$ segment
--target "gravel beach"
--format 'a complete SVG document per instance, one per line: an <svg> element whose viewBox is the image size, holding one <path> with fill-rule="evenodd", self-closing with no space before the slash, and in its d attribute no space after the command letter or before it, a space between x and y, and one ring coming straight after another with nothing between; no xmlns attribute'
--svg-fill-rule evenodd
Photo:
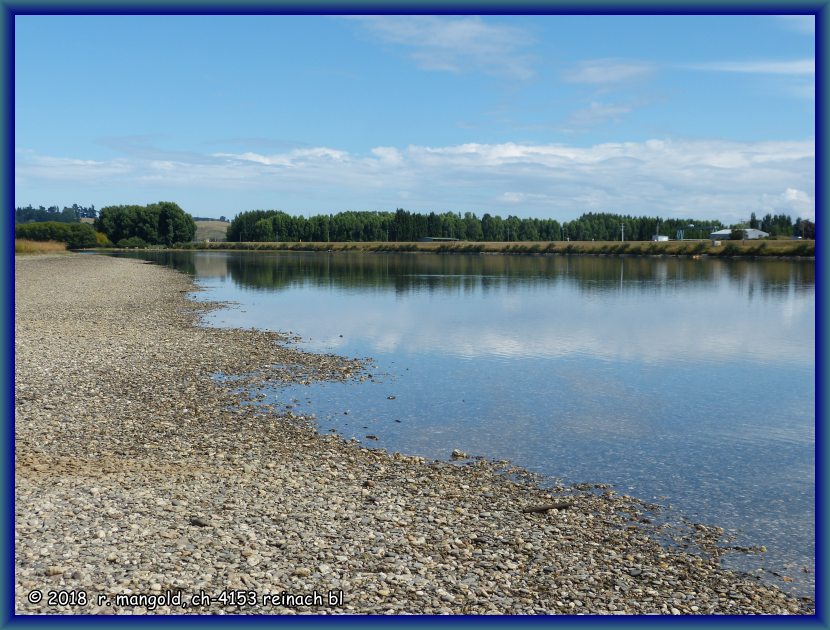
<svg viewBox="0 0 830 630"><path fill-rule="evenodd" d="M532 476L497 462L459 458L438 463L366 448L333 435L319 435L311 422L254 402L240 387L272 382L358 377L364 368L358 360L299 352L279 334L250 330L211 329L198 325L200 313L212 307L187 299L195 287L188 277L172 270L134 260L91 255L16 256L15 275L15 603L20 614L814 614L812 601L796 599L757 579L719 567L716 527L689 528L700 553L658 544L665 532L650 516L650 506L604 487L541 487Z"/></svg>

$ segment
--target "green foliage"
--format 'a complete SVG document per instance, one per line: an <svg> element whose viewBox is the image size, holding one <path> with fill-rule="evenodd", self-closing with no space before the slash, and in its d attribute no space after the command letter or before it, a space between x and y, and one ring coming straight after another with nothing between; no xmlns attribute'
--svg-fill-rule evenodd
<svg viewBox="0 0 830 630"><path fill-rule="evenodd" d="M742 229L736 228L732 229L730 238L733 240L744 240L745 236L745 231Z"/></svg>
<svg viewBox="0 0 830 630"><path fill-rule="evenodd" d="M57 241L65 243L69 249L79 249L97 247L97 242L95 232L91 225L82 223L65 223L53 221L47 222L35 222L15 225L15 237L37 241Z"/></svg>
<svg viewBox="0 0 830 630"><path fill-rule="evenodd" d="M772 236L789 236L793 235L793 225L792 218L786 214L779 214L773 215L768 212L761 220L760 225L760 229L766 232Z"/></svg>
<svg viewBox="0 0 830 630"><path fill-rule="evenodd" d="M31 204L25 207L17 207L15 210L15 223L42 222L50 221L70 223L79 223L81 218L95 218L97 213L93 204L89 208L75 204L65 207L61 210L58 206L51 206L47 208L42 205L35 209Z"/></svg>
<svg viewBox="0 0 830 630"><path fill-rule="evenodd" d="M193 216L194 221L213 221L228 222L225 216L220 216L218 219L214 217Z"/></svg>
<svg viewBox="0 0 830 630"><path fill-rule="evenodd" d="M794 235L807 239L815 239L815 223L809 220L803 220L799 217L796 221L794 228Z"/></svg>
<svg viewBox="0 0 830 630"><path fill-rule="evenodd" d="M96 230L104 233L113 242L118 243L124 239L135 237L149 244L168 245L192 241L196 231L196 225L192 217L173 202L159 202L148 206L130 205L109 206L102 209L95 223Z"/></svg>
<svg viewBox="0 0 830 630"><path fill-rule="evenodd" d="M147 247L147 242L139 237L132 236L134 237L124 238L118 241L116 245L120 248L142 248L142 249Z"/></svg>
<svg viewBox="0 0 830 630"><path fill-rule="evenodd" d="M422 214L399 209L394 212L345 212L310 217L294 216L275 210L257 210L241 213L234 218L227 230L227 240L235 242L287 242L310 241L318 242L417 241L425 237L453 238L466 241L493 241L500 242L573 240L578 241L621 241L621 224L625 226L625 240L649 240L657 232L673 234L682 228L689 237L706 237L711 229L722 227L720 221L708 222L692 219L675 219L665 220L658 217L634 217L608 213L587 213L573 221L562 223L552 219L521 218L510 215L506 219L486 213L480 218L470 211L464 214L451 212Z"/></svg>

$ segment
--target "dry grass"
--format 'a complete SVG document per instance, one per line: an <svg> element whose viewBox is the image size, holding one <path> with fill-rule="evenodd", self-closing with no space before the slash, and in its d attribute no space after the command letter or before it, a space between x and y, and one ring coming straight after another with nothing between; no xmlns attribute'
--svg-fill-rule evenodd
<svg viewBox="0 0 830 630"><path fill-rule="evenodd" d="M15 239L15 254L42 254L65 253L67 250L66 243L55 241L37 241L26 239Z"/></svg>
<svg viewBox="0 0 830 630"><path fill-rule="evenodd" d="M196 241L202 241L209 239L214 242L217 241L224 241L226 237L226 233L230 223L216 220L196 220L196 233L194 239Z"/></svg>

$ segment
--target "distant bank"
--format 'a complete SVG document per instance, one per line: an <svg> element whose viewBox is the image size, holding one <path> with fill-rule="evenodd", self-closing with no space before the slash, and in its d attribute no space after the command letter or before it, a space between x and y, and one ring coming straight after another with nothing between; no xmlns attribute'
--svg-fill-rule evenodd
<svg viewBox="0 0 830 630"><path fill-rule="evenodd" d="M663 242L641 241L569 241L483 242L455 241L433 242L198 242L187 245L185 249L216 250L292 251L348 251L395 252L472 253L503 254L555 254L708 256L729 257L736 256L815 257L815 240L767 240L721 241L721 245L713 245L710 240L685 240Z"/></svg>

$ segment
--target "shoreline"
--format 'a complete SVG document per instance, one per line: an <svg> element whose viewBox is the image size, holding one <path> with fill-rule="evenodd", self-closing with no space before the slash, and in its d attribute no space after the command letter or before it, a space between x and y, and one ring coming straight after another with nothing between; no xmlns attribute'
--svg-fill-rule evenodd
<svg viewBox="0 0 830 630"><path fill-rule="evenodd" d="M188 246L165 248L171 251L230 251L319 252L416 253L546 256L557 255L632 257L678 257L696 259L730 259L815 260L815 241L793 240L725 241L719 246L712 246L709 240L694 241L653 242L649 241L613 242L564 241L516 242L469 242L465 241L445 242L251 242L203 242L193 243Z"/></svg>
<svg viewBox="0 0 830 630"><path fill-rule="evenodd" d="M307 421L252 402L239 388L269 381L295 382L358 376L362 363L336 356L307 354L284 344L289 338L264 331L200 327L199 315L213 306L186 298L199 289L182 273L139 261L106 256L16 256L15 274L16 426L16 609L18 613L133 614L147 608L111 604L118 594L209 593L215 597L228 588L254 593L255 602L224 599L202 608L157 607L152 613L289 614L293 613L564 614L813 614L813 602L796 599L756 579L717 566L717 527L696 529L697 542L710 558L659 545L660 528L649 524L649 504L602 488L545 489L520 468L509 476L497 461L435 462L369 449L335 436L320 435ZM27 600L28 592L54 590L87 592L94 602L56 607ZM274 594L342 593L342 602L298 608L274 605ZM224 382L213 377L216 373L245 376Z"/></svg>

